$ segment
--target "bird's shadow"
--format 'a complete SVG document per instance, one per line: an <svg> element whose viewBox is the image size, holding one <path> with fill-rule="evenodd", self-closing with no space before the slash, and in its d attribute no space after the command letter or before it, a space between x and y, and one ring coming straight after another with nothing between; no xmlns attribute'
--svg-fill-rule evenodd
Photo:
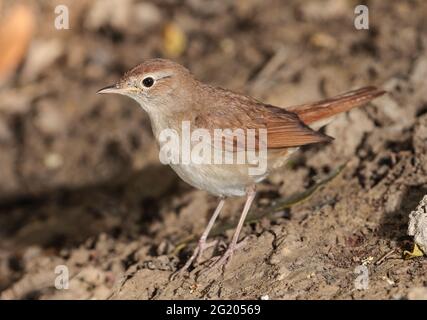
<svg viewBox="0 0 427 320"><path fill-rule="evenodd" d="M172 194L176 194L181 188L176 177L169 167L158 165L152 165L138 172L134 172L122 181L108 181L102 184L70 190L55 189L36 197L16 199L0 205L0 235L1 247L7 247L15 249L36 245L46 248L54 248L61 249L78 245L91 237L104 233L117 237L124 230L128 233L142 234L147 233L150 222L161 219L159 212L158 202L160 198L165 201Z"/></svg>

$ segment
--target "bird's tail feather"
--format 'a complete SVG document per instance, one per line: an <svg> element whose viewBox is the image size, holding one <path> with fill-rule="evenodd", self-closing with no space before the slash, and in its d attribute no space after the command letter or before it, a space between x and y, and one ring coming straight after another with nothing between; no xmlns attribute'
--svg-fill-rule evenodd
<svg viewBox="0 0 427 320"><path fill-rule="evenodd" d="M369 86L348 92L322 101L295 106L287 108L287 110L296 113L303 122L308 125L320 122L335 115L349 110L355 107L358 107L366 103L379 96L383 95L386 91L377 88L373 86Z"/></svg>

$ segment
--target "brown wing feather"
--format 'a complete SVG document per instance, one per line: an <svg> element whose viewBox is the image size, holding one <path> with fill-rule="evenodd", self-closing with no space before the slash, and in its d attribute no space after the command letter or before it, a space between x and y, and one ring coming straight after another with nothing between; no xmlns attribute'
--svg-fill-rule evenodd
<svg viewBox="0 0 427 320"><path fill-rule="evenodd" d="M333 140L333 138L312 129L302 122L300 118L296 114L274 106L264 105L264 109L268 112L264 112L266 123L268 147L273 149L278 148L291 147L295 147L313 143L326 142Z"/></svg>
<svg viewBox="0 0 427 320"><path fill-rule="evenodd" d="M259 145L259 133L258 129L266 129L267 133L267 148L271 149L302 146L308 144L331 141L332 138L320 132L315 131L303 123L296 114L274 106L262 104L256 101L246 100L241 104L237 104L234 100L233 112L227 112L221 108L199 112L194 121L195 127L208 129L214 137L214 129L232 129L234 135L232 139L222 138L221 145L225 144L225 149L229 151L236 151L247 150L249 146L245 145L247 129L255 129L255 148L258 149ZM237 133L235 129L243 129L243 132Z"/></svg>
<svg viewBox="0 0 427 320"><path fill-rule="evenodd" d="M287 108L287 110L296 113L301 120L306 124L310 124L320 120L328 118L339 113L347 111L351 109L362 105L379 96L383 95L386 92L371 86L355 90L324 100L317 102L300 105Z"/></svg>

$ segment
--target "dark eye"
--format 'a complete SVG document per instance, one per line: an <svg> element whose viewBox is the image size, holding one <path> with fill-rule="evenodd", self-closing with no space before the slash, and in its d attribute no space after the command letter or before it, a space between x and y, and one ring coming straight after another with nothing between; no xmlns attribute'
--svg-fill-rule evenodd
<svg viewBox="0 0 427 320"><path fill-rule="evenodd" d="M147 77L143 79L142 83L146 88L147 86L147 88L152 86L154 83L154 79L151 77Z"/></svg>

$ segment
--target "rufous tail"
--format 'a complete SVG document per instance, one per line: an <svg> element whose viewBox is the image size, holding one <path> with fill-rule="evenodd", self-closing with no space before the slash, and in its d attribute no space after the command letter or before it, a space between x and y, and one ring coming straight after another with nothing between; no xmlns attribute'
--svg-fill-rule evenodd
<svg viewBox="0 0 427 320"><path fill-rule="evenodd" d="M373 86L366 87L351 91L322 101L295 106L287 108L287 110L296 113L305 124L311 124L331 117L339 113L347 111L353 108L361 106L375 98L384 94L386 91L377 88Z"/></svg>

